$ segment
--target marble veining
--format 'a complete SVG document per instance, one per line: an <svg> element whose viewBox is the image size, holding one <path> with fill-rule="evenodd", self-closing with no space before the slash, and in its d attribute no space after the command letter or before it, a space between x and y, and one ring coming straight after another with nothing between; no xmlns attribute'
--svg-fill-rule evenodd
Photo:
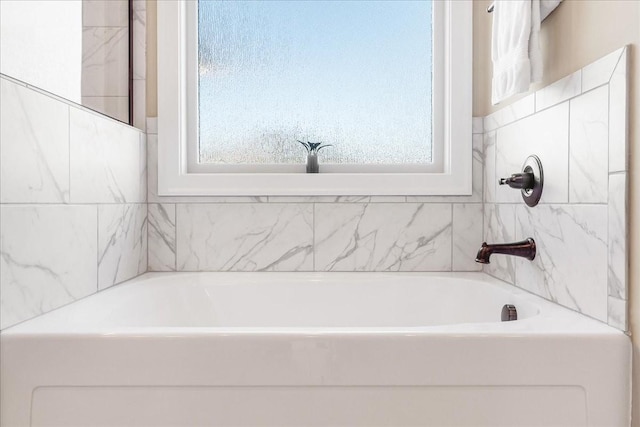
<svg viewBox="0 0 640 427"><path fill-rule="evenodd" d="M147 204L112 204L108 205L98 205L98 289L104 289L111 286L139 275L147 270Z"/></svg>
<svg viewBox="0 0 640 427"><path fill-rule="evenodd" d="M97 288L97 271L96 267L97 251L96 231L97 225L96 206L58 205L9 206L0 205L0 311L0 328L5 328L19 322L44 313L95 292Z"/></svg>
<svg viewBox="0 0 640 427"><path fill-rule="evenodd" d="M609 129L609 172L613 172L626 171L628 166L627 145L628 119L628 110L627 106L628 86L627 78L628 64L628 49L625 48L611 78L609 85L610 91L609 100L610 104L609 111L610 122Z"/></svg>
<svg viewBox="0 0 640 427"><path fill-rule="evenodd" d="M496 131L491 131L484 134L483 139L483 157L484 161L483 192L483 201L486 203L490 203L495 202L496 198L497 175L496 174Z"/></svg>
<svg viewBox="0 0 640 427"><path fill-rule="evenodd" d="M627 243L626 220L627 207L626 206L626 173L609 175L608 230L608 240L607 244L608 250L608 294L617 298L627 299L627 292L626 288L627 278Z"/></svg>
<svg viewBox="0 0 640 427"><path fill-rule="evenodd" d="M516 274L518 286L573 309L606 322L607 316L607 207L595 205L547 205L531 209L525 206L516 207L517 231L520 236L534 238L538 248L536 259L532 261L516 259Z"/></svg>
<svg viewBox="0 0 640 427"><path fill-rule="evenodd" d="M178 204L176 211L176 223L177 269L183 271L313 271L313 205L309 204L247 203L248 204Z"/></svg>
<svg viewBox="0 0 640 427"><path fill-rule="evenodd" d="M451 270L452 208L450 204L372 204L315 204L315 268L319 271L447 271Z"/></svg>
<svg viewBox="0 0 640 427"><path fill-rule="evenodd" d="M69 203L69 107L42 94L1 77L0 82L0 148L0 203Z"/></svg>
<svg viewBox="0 0 640 427"><path fill-rule="evenodd" d="M608 86L604 86L570 100L570 106L569 199L569 203L607 203L608 149Z"/></svg>
<svg viewBox="0 0 640 427"><path fill-rule="evenodd" d="M452 271L481 271L482 265L475 262L475 257L483 238L483 204L453 204L453 238Z"/></svg>
<svg viewBox="0 0 640 427"><path fill-rule="evenodd" d="M488 243L508 243L523 239L529 236L524 236L516 235L515 224L515 205L484 204L484 240ZM484 271L493 276L511 283L515 283L516 276L515 269L514 258L509 256L499 255L493 255L490 260L490 264L484 266ZM480 247L480 243L475 246L477 251Z"/></svg>
<svg viewBox="0 0 640 427"><path fill-rule="evenodd" d="M142 80L146 78L146 9L142 7L134 7L133 12L133 25L131 30L133 37L133 80ZM134 3L145 3L137 0L134 0Z"/></svg>
<svg viewBox="0 0 640 427"><path fill-rule="evenodd" d="M160 204L150 203L148 206L148 220L149 224L148 243L148 267L149 271L176 271L176 208L175 204Z"/></svg>
<svg viewBox="0 0 640 427"><path fill-rule="evenodd" d="M107 120L93 113L71 108L70 124L71 176L71 202L76 203L135 203L146 202L146 146L143 133L126 125Z"/></svg>
<svg viewBox="0 0 640 427"><path fill-rule="evenodd" d="M82 96L128 96L128 67L129 31L128 27L84 27L82 39Z"/></svg>
<svg viewBox="0 0 640 427"><path fill-rule="evenodd" d="M628 330L628 314L627 301L625 300L609 296L607 301L608 305L608 323L609 325L624 331Z"/></svg>

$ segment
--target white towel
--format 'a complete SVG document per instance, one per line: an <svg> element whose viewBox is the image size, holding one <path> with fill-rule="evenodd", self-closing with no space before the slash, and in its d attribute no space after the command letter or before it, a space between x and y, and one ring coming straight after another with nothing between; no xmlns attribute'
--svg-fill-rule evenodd
<svg viewBox="0 0 640 427"><path fill-rule="evenodd" d="M558 6L562 0L496 0L494 3L492 41L493 76L492 87L492 101L494 105L516 94L528 91L531 84L542 80L543 63L539 46L539 34L541 21Z"/></svg>

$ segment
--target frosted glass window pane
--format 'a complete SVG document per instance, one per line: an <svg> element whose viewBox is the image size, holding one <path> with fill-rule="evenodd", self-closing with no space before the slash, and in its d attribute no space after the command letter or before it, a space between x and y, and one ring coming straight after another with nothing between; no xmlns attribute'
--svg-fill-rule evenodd
<svg viewBox="0 0 640 427"><path fill-rule="evenodd" d="M432 162L432 1L224 1L200 0L198 8L199 70L199 162L219 164L287 164L304 162L304 149L296 140L334 144L321 152L323 163L348 164L423 164Z"/></svg>

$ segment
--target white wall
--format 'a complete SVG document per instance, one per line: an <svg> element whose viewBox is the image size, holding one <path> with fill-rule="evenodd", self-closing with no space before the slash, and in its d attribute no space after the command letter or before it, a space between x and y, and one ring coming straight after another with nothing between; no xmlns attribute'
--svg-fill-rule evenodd
<svg viewBox="0 0 640 427"><path fill-rule="evenodd" d="M82 37L82 0L32 0L28 1L18 0L1 0L0 5L0 69L1 73L33 85L77 103L81 102Z"/></svg>

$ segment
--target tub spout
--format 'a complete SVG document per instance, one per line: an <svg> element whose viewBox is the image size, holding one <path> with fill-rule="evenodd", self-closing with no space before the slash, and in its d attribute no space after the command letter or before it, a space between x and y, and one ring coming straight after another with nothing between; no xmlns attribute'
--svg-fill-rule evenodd
<svg viewBox="0 0 640 427"><path fill-rule="evenodd" d="M477 254L475 261L482 264L489 264L491 255L494 254L503 254L522 257L532 261L536 255L536 246L535 242L532 238L528 238L525 240L513 243L499 244L488 244L484 242Z"/></svg>

